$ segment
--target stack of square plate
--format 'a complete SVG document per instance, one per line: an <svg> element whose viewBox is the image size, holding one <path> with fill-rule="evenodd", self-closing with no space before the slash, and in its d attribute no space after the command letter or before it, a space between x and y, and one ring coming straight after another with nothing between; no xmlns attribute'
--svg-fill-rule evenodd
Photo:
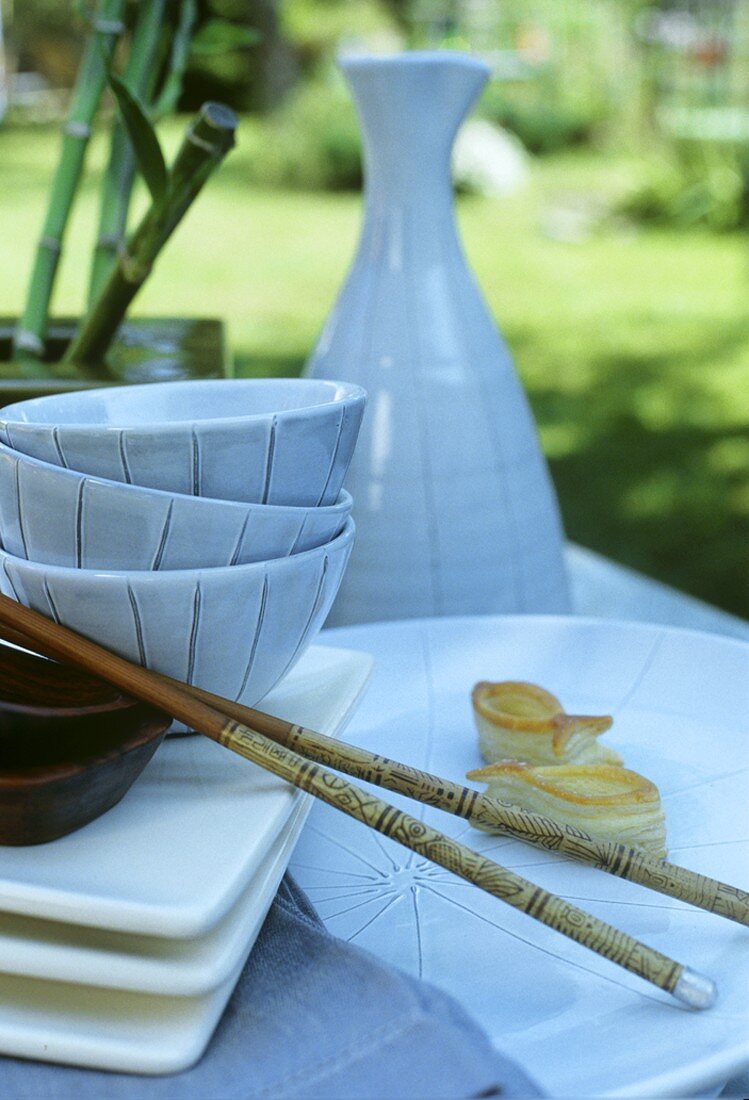
<svg viewBox="0 0 749 1100"><path fill-rule="evenodd" d="M0 866L0 1053L120 1071L166 1074L187 1068L201 1056L229 998L262 925L307 814L311 799L202 736L167 740L121 804L77 833L40 847L4 849ZM341 732L369 677L373 663L367 654L319 647L311 649L262 705L270 712L332 736Z"/></svg>

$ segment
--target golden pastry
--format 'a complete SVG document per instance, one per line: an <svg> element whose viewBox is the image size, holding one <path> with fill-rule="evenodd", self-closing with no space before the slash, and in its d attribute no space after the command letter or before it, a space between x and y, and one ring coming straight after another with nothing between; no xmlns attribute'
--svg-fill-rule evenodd
<svg viewBox="0 0 749 1100"><path fill-rule="evenodd" d="M489 764L505 760L522 761L540 765L581 763L622 764L621 756L607 746L599 744L597 738L613 724L611 716L584 716L567 714L558 699L543 689L531 683L507 681L496 683L481 682L475 685L472 694L472 702L482 756Z"/></svg>
<svg viewBox="0 0 749 1100"><path fill-rule="evenodd" d="M658 858L666 858L666 826L658 788L644 776L620 766L602 765L582 765L532 766L512 761L473 770L467 774L467 779L488 784L486 794L579 829L593 837L639 848Z"/></svg>

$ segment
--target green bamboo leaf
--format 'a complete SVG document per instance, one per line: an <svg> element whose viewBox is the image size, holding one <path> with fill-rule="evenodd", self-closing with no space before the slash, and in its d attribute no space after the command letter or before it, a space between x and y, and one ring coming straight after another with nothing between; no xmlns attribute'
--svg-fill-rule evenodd
<svg viewBox="0 0 749 1100"><path fill-rule="evenodd" d="M142 103L130 90L120 77L110 71L108 75L108 83L115 97L139 167L154 201L161 199L166 191L168 173L163 153L155 130Z"/></svg>
<svg viewBox="0 0 749 1100"><path fill-rule="evenodd" d="M260 38L258 31L250 27L232 23L226 20L213 18L208 20L202 25L193 38L191 46L191 53L198 55L209 55L248 47L255 44Z"/></svg>

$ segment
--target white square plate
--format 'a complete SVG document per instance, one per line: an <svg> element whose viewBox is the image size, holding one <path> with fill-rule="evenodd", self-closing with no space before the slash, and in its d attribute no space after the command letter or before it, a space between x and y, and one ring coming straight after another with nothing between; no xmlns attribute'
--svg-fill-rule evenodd
<svg viewBox="0 0 749 1100"><path fill-rule="evenodd" d="M12 975L0 975L0 1050L2 1054L129 1073L162 1074L178 1072L192 1065L201 1056L224 1010L258 935L308 811L308 800L303 798L284 829L281 842L263 864L256 887L253 881L247 892L241 947L233 971L208 993L197 997L153 995L70 982L51 981ZM153 974L146 980L151 986Z"/></svg>
<svg viewBox="0 0 749 1100"><path fill-rule="evenodd" d="M161 1074L184 1071L201 1056L232 992L264 920L313 799L302 794L233 910L203 941L148 940L142 955L144 938L118 936L72 925L45 924L45 934L23 943L22 923L12 935L6 925L5 962L17 968L25 966L37 975L47 965L47 979L65 976L70 980L47 980L15 974L0 974L0 1053L122 1072ZM334 736L340 733L369 680L373 662L367 654L325 648L311 651L297 669L305 673L300 680L295 672L274 693L273 712L295 717L302 723ZM11 961L15 935L18 961ZM36 934L41 922L26 922ZM55 928L60 938L56 948L52 932ZM176 747L190 744L192 739L174 743ZM182 995L164 995L171 990Z"/></svg>
<svg viewBox="0 0 749 1100"><path fill-rule="evenodd" d="M248 885L230 911L205 936L186 939L140 936L73 924L46 921L15 914L0 914L0 975L17 976L153 995L198 997L210 993L229 980L244 956L258 906L258 899L274 893L289 856L291 836L295 841L309 808L309 799L301 798Z"/></svg>
<svg viewBox="0 0 749 1100"><path fill-rule="evenodd" d="M749 929L516 840L476 832L460 819L389 796L434 825L717 981L719 997L713 1010L689 1012L651 986L434 865L323 805L314 806L291 867L333 933L452 993L484 1027L498 1047L519 1061L552 1096L678 1096L719 1083L749 1062ZM372 750L458 780L480 763L469 691L477 680L523 679L537 682L556 694L571 712L614 714L614 726L604 739L623 754L627 765L656 781L663 795L672 859L695 870L749 889L749 645L736 640L649 625L569 618L490 617L384 624L336 630L326 635L333 644L365 648L375 656L378 671L350 730L350 739Z"/></svg>
<svg viewBox="0 0 749 1100"><path fill-rule="evenodd" d="M204 936L229 910L247 886L301 796L297 790L203 736L166 740L121 803L81 830L44 846L0 849L0 911L128 933L174 938ZM365 654L313 647L261 705L272 713L329 733L343 724L371 669L371 659Z"/></svg>

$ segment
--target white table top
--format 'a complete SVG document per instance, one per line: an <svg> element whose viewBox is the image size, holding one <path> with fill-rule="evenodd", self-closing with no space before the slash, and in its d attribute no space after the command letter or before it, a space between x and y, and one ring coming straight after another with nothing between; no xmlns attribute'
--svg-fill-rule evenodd
<svg viewBox="0 0 749 1100"><path fill-rule="evenodd" d="M575 544L569 544L567 550L567 562L573 594L574 609L577 614L600 617L653 622L717 633L749 640L749 623L732 615Z"/></svg>

